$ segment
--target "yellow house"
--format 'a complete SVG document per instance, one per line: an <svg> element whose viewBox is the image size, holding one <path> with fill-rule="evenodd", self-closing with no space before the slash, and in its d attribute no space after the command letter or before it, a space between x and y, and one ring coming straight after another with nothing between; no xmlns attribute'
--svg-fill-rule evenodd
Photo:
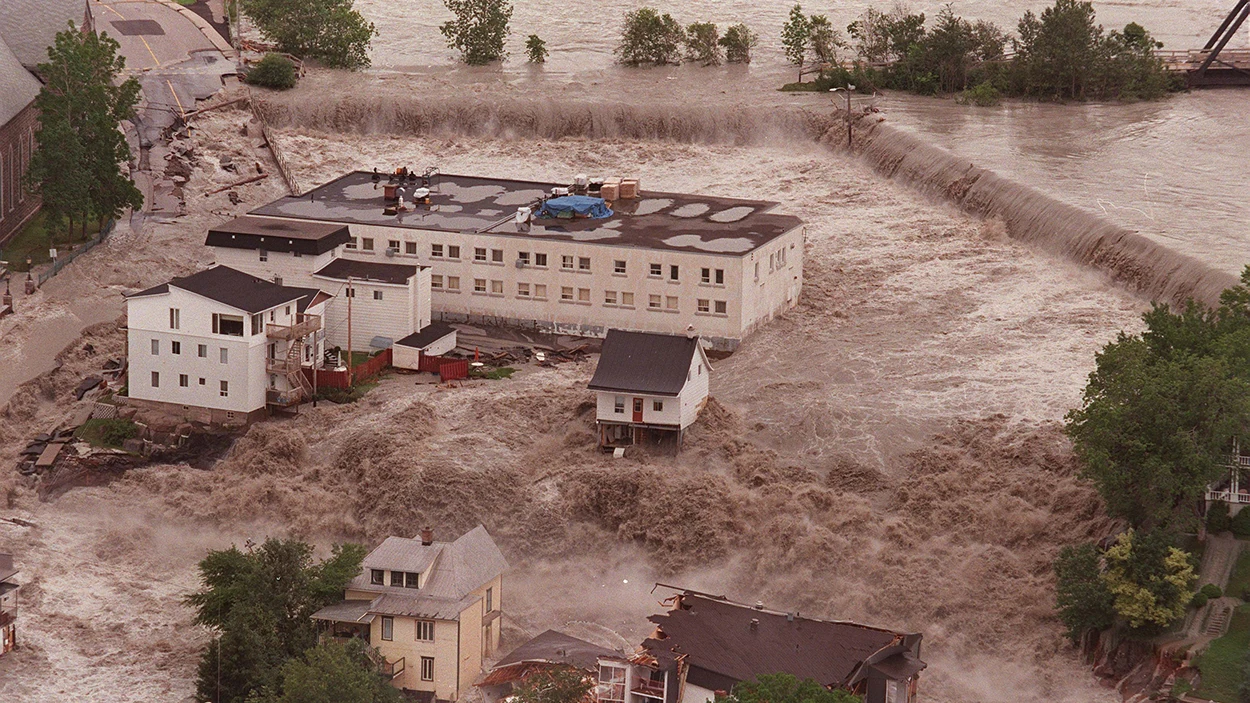
<svg viewBox="0 0 1250 703"><path fill-rule="evenodd" d="M419 699L453 701L469 689L482 671L483 663L499 646L503 596L502 575L509 565L484 527L480 525L452 542L434 542L432 529L423 530L419 540L390 536L362 560L362 572L349 584L342 602L324 608L312 615L333 638L360 637L377 649L383 661L379 662L396 687L418 694Z"/></svg>

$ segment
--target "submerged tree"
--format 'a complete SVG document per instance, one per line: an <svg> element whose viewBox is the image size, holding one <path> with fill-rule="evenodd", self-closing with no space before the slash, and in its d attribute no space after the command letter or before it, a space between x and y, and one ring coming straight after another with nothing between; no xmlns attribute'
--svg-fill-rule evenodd
<svg viewBox="0 0 1250 703"><path fill-rule="evenodd" d="M800 82L802 79L803 71L808 55L811 36L811 24L809 18L803 12L801 5L796 4L792 7L788 18L782 29L782 42L787 61L798 68Z"/></svg>
<svg viewBox="0 0 1250 703"><path fill-rule="evenodd" d="M378 30L353 8L353 0L242 0L242 8L265 36L275 42L279 50L303 58L315 59L333 68L359 69L369 67L368 46Z"/></svg>
<svg viewBox="0 0 1250 703"><path fill-rule="evenodd" d="M689 60L698 62L705 66L720 65L722 58L719 30L715 23L705 22L689 24L685 32L686 56Z"/></svg>
<svg viewBox="0 0 1250 703"><path fill-rule="evenodd" d="M751 51L758 43L758 37L747 25L740 23L730 26L719 40L719 44L724 48L727 63L751 63Z"/></svg>
<svg viewBox="0 0 1250 703"><path fill-rule="evenodd" d="M637 66L645 64L661 65L680 63L681 49L685 41L685 33L676 20L666 13L662 14L650 7L644 7L635 11L627 12L620 42L615 52L620 63L630 66Z"/></svg>
<svg viewBox="0 0 1250 703"><path fill-rule="evenodd" d="M509 0L443 0L446 6L456 17L440 25L440 30L448 41L448 46L461 52L462 60L469 65L482 65L506 58L505 44L510 32L509 25L514 9Z"/></svg>
<svg viewBox="0 0 1250 703"><path fill-rule="evenodd" d="M536 34L530 34L526 41L526 49L528 62L538 64L545 63L548 53L545 42Z"/></svg>

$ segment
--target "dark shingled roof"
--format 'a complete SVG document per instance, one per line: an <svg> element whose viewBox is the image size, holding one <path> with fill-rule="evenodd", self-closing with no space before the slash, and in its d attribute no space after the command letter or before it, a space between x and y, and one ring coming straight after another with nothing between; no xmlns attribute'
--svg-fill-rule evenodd
<svg viewBox="0 0 1250 703"><path fill-rule="evenodd" d="M553 630L548 630L516 648L498 661L496 669L509 665L524 662L545 662L571 665L584 670L595 670L599 657L619 657L620 653Z"/></svg>
<svg viewBox="0 0 1250 703"><path fill-rule="evenodd" d="M699 344L698 338L645 332L633 332L610 329L603 343L601 355L589 388L593 390L630 392L669 396L677 396L686 382L693 355L697 352Z"/></svg>
<svg viewBox="0 0 1250 703"><path fill-rule="evenodd" d="M762 674L789 673L801 679L810 678L825 686L842 686L866 659L903 638L905 634L852 623L824 621L795 616L792 621L787 614L754 608L725 600L688 593L682 596L682 608L648 618L668 636L664 640L648 639L642 645L652 651L685 653L689 664L736 681L750 680ZM752 620L758 620L758 625L751 627Z"/></svg>
<svg viewBox="0 0 1250 703"><path fill-rule="evenodd" d="M417 274L418 267L414 265L394 264L362 261L339 258L317 271L314 275L345 281L349 277L364 282L377 282L402 285Z"/></svg>
<svg viewBox="0 0 1250 703"><path fill-rule="evenodd" d="M346 225L307 221L286 220L248 216L242 216L212 228L208 232L205 244L209 246L281 252L297 252L301 254L318 255L350 241L349 229Z"/></svg>
<svg viewBox="0 0 1250 703"><path fill-rule="evenodd" d="M316 294L316 289L285 287L225 266L217 266L186 277L175 278L168 282L128 296L137 297L166 293L170 286L189 291L232 307L251 313L257 313L288 302L296 301Z"/></svg>
<svg viewBox="0 0 1250 703"><path fill-rule="evenodd" d="M395 342L395 345L421 349L446 336L455 332L455 328L445 323L435 321L424 328Z"/></svg>

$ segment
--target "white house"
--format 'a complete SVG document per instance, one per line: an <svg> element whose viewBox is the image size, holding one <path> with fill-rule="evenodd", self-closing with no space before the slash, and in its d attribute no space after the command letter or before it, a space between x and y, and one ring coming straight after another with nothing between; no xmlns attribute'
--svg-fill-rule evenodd
<svg viewBox="0 0 1250 703"><path fill-rule="evenodd" d="M368 351L387 347L399 339L422 332L431 322L430 269L409 260L388 259L384 261L341 258L345 247L351 240L347 225L243 216L211 228L204 243L214 250L216 262L281 284L316 288L330 292L335 296L326 306L324 328L328 344L346 349L350 345L354 351Z"/></svg>
<svg viewBox="0 0 1250 703"><path fill-rule="evenodd" d="M288 407L308 398L312 389L301 369L318 361L323 353L322 318L331 295L317 289L283 286L222 265L127 296L129 381L128 392L131 403L155 408L172 415L210 424L244 424L260 417L271 407Z"/></svg>
<svg viewBox="0 0 1250 703"><path fill-rule="evenodd" d="M613 329L608 331L603 343L601 355L589 388L597 392L597 421L601 446L606 448L644 443L680 443L686 428L693 424L708 401L710 364L698 337L627 331Z"/></svg>

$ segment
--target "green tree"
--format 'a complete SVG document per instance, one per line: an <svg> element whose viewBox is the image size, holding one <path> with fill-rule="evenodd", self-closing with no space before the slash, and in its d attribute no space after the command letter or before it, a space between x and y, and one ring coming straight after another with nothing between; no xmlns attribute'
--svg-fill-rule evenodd
<svg viewBox="0 0 1250 703"><path fill-rule="evenodd" d="M512 693L512 702L517 703L582 703L595 683L581 671L572 667L562 667L530 676Z"/></svg>
<svg viewBox="0 0 1250 703"><path fill-rule="evenodd" d="M548 53L545 42L537 34L532 34L527 37L526 48L528 62L538 64L545 63Z"/></svg>
<svg viewBox="0 0 1250 703"><path fill-rule="evenodd" d="M1208 510L1206 517L1206 522L1207 530L1213 534L1218 534L1229 530L1231 526L1231 519L1229 507L1226 502L1221 500L1213 503Z"/></svg>
<svg viewBox="0 0 1250 703"><path fill-rule="evenodd" d="M753 681L744 681L735 685L730 695L723 699L725 703L859 703L862 699L844 690L830 690L811 679L800 680L792 674L782 674L760 675Z"/></svg>
<svg viewBox="0 0 1250 703"><path fill-rule="evenodd" d="M280 54L268 53L248 71L245 77L245 81L250 84L282 90L286 90L295 87L297 80L297 74L294 63Z"/></svg>
<svg viewBox="0 0 1250 703"><path fill-rule="evenodd" d="M278 50L303 58L315 59L333 68L359 69L369 67L368 46L378 30L353 8L353 0L242 0L242 9L254 22L263 35L276 43Z"/></svg>
<svg viewBox="0 0 1250 703"><path fill-rule="evenodd" d="M720 38L719 43L725 50L726 62L731 63L751 63L751 51L758 43L758 37L747 25L740 23L729 26L724 35Z"/></svg>
<svg viewBox="0 0 1250 703"><path fill-rule="evenodd" d="M1103 579L1100 555L1094 543L1064 547L1054 564L1056 579L1056 606L1060 619L1067 628L1067 634L1076 643L1087 630L1101 630L1110 627L1115 620L1114 598Z"/></svg>
<svg viewBox="0 0 1250 703"><path fill-rule="evenodd" d="M707 22L689 24L685 32L686 56L688 60L699 62L705 66L719 65L722 60L722 55L719 30L716 24Z"/></svg>
<svg viewBox="0 0 1250 703"><path fill-rule="evenodd" d="M1194 586L1197 580L1189 555L1174 546L1159 532L1140 533L1129 530L1121 535L1104 556L1106 567L1103 577L1108 590L1113 595L1115 612L1133 628L1150 627L1159 628L1166 627L1182 616L1195 593Z"/></svg>
<svg viewBox="0 0 1250 703"><path fill-rule="evenodd" d="M1022 76L1024 93L1057 99L1084 99L1091 72L1101 66L1100 46L1103 33L1102 27L1096 24L1093 3L1076 0L1056 0L1055 5L1043 10L1040 19L1030 11L1025 13L1018 25L1016 69Z"/></svg>
<svg viewBox="0 0 1250 703"><path fill-rule="evenodd" d="M281 669L280 695L269 694L260 697L259 703L397 703L403 699L399 691L377 672L366 651L368 644L354 639L347 643L325 642L306 651L302 657L289 660Z"/></svg>
<svg viewBox="0 0 1250 703"><path fill-rule="evenodd" d="M44 83L35 103L39 110L40 127L35 136L36 144L27 175L27 185L43 198L43 208L51 220L66 221L68 232L72 234L75 222L84 226L90 216L102 221L119 215L127 208L141 208L144 199L129 177L121 172L121 165L132 156L119 123L133 116L140 86L133 77L119 81L126 60L118 54L120 45L105 33L79 32L71 21L66 30L58 33L48 52L49 61L37 66Z"/></svg>
<svg viewBox="0 0 1250 703"><path fill-rule="evenodd" d="M799 81L802 80L803 71L808 55L811 36L811 26L809 18L803 13L801 5L797 4L791 10L787 21L783 26L781 37L785 55L789 63L798 67L799 73Z"/></svg>
<svg viewBox="0 0 1250 703"><path fill-rule="evenodd" d="M197 682L197 696L220 703L240 703L263 688L274 688L282 664L316 645L316 630L310 616L318 609L341 599L347 583L359 573L365 549L353 544L335 546L329 559L314 564L310 545L297 541L270 539L257 549L246 552L233 548L209 553L198 565L204 589L187 597L186 603L196 609L196 623L216 629L218 635L202 657Z"/></svg>
<svg viewBox="0 0 1250 703"><path fill-rule="evenodd" d="M509 0L443 0L446 7L456 17L440 25L440 30L448 41L448 46L461 52L462 60L469 65L480 65L503 60L506 56L505 43L511 31L509 25L514 9Z"/></svg>
<svg viewBox="0 0 1250 703"><path fill-rule="evenodd" d="M808 38L808 48L813 62L820 64L833 64L837 62L837 50L845 45L844 40L825 15L813 15L808 20L809 33Z"/></svg>
<svg viewBox="0 0 1250 703"><path fill-rule="evenodd" d="M680 62L681 48L685 41L685 33L679 24L667 13L661 14L651 7L644 7L635 11L627 12L620 42L615 52L620 63L630 66L674 64Z"/></svg>

